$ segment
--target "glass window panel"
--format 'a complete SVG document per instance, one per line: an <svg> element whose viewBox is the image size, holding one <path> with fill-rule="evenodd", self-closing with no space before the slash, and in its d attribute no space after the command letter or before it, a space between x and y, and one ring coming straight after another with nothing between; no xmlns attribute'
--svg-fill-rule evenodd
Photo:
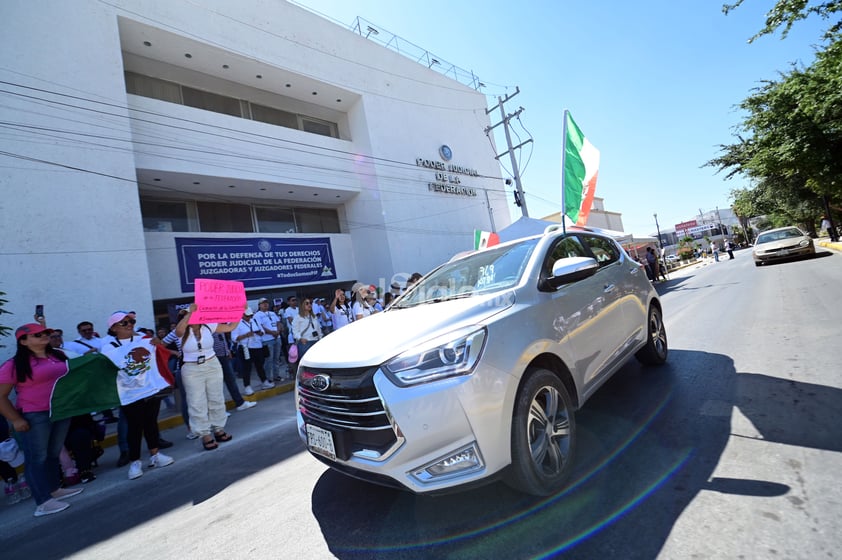
<svg viewBox="0 0 842 560"><path fill-rule="evenodd" d="M206 110L238 117L242 117L242 113L239 99L229 97L184 86L182 86L182 92L184 105Z"/></svg>
<svg viewBox="0 0 842 560"><path fill-rule="evenodd" d="M264 106L252 103L251 108L252 119L258 121L289 128L298 129L298 120L296 114L269 107Z"/></svg>
<svg viewBox="0 0 842 560"><path fill-rule="evenodd" d="M258 231L262 233L296 233L295 220L293 211L288 208L256 207L255 211L258 227Z"/></svg>
<svg viewBox="0 0 842 560"><path fill-rule="evenodd" d="M197 202L200 230L206 232L241 232L250 233L254 231L250 206L246 205L214 202Z"/></svg>
<svg viewBox="0 0 842 560"><path fill-rule="evenodd" d="M161 100L181 104L181 99L180 86L175 83L130 72L124 72L127 93L138 95Z"/></svg>
<svg viewBox="0 0 842 560"><path fill-rule="evenodd" d="M143 226L144 232L185 232L190 231L187 208L186 202L166 201L161 201L141 199L141 209Z"/></svg>
<svg viewBox="0 0 842 560"><path fill-rule="evenodd" d="M327 233L341 233L339 223L339 216L337 211L332 209L324 209L320 211L322 227L322 232Z"/></svg>
<svg viewBox="0 0 842 560"><path fill-rule="evenodd" d="M338 137L336 124L325 121L316 120L309 117L302 117L302 129L306 132L337 138Z"/></svg>

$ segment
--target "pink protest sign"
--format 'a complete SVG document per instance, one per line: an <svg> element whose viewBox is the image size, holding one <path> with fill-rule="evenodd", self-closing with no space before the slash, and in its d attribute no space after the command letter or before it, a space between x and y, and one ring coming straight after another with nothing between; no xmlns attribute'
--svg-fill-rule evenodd
<svg viewBox="0 0 842 560"><path fill-rule="evenodd" d="M210 323L223 323L239 321L242 317L246 303L246 297L243 283L238 281L203 279L195 279L195 302L198 309L190 316L189 324Z"/></svg>

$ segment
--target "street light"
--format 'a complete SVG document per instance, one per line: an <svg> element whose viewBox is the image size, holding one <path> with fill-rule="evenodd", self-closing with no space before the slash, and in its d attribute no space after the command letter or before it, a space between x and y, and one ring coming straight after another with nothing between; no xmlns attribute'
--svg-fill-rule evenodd
<svg viewBox="0 0 842 560"><path fill-rule="evenodd" d="M663 250L663 245L662 241L658 222L657 213L653 214L655 220L658 238L658 242L659 248L662 252Z"/></svg>

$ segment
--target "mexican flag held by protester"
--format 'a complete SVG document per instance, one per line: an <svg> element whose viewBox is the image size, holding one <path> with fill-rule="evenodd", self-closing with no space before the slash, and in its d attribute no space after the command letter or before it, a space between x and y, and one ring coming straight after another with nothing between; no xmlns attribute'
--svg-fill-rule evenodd
<svg viewBox="0 0 842 560"><path fill-rule="evenodd" d="M589 142L573 119L569 111L565 110L564 115L564 147L562 157L563 164L562 177L562 197L564 214L570 218L577 226L585 226L587 221L595 193L600 157L599 151Z"/></svg>
<svg viewBox="0 0 842 560"><path fill-rule="evenodd" d="M117 381L118 369L111 360L99 353L90 353L67 360L68 372L56 381L51 398L51 419L55 421L74 416L87 414L115 408L137 399L125 401L130 396L118 390ZM164 384L174 385L174 379L167 365L168 354L161 346L156 346L156 362Z"/></svg>

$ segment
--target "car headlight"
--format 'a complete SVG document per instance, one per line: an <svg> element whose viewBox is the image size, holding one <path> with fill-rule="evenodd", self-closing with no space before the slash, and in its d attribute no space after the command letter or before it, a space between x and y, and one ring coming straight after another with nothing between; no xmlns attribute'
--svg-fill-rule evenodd
<svg viewBox="0 0 842 560"><path fill-rule="evenodd" d="M395 357L383 366L399 385L406 386L429 382L449 377L471 374L483 351L487 333L485 327L469 326L432 339Z"/></svg>
<svg viewBox="0 0 842 560"><path fill-rule="evenodd" d="M802 239L800 243L798 244L802 247L806 247L810 245L811 243L811 241L807 239Z"/></svg>

